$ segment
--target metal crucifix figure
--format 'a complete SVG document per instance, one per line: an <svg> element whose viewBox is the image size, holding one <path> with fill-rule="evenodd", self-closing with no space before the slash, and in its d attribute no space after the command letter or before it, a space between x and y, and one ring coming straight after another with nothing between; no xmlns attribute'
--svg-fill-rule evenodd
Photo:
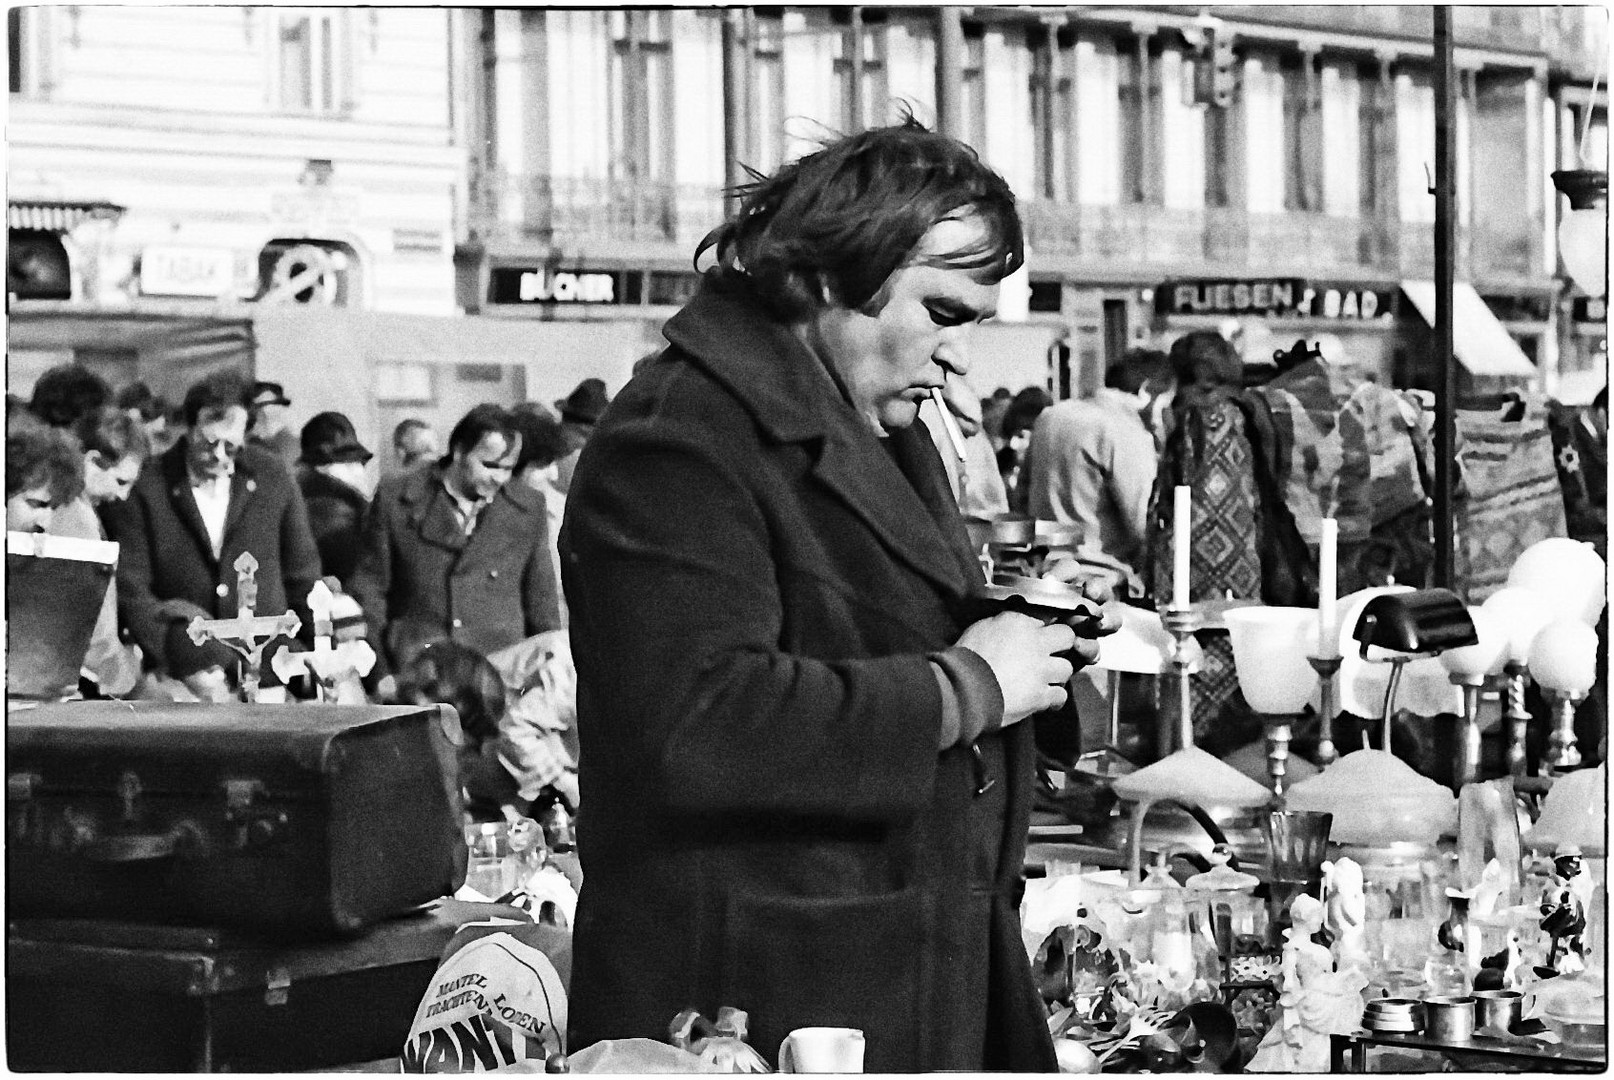
<svg viewBox="0 0 1614 1080"><path fill-rule="evenodd" d="M254 615L258 589L255 577L259 564L249 552L243 552L233 564L237 574L238 613L235 617L209 620L197 615L187 627L188 636L197 646L211 640L220 642L240 654L243 661L241 680L242 699L248 703L256 701L260 680L261 659L264 648L277 637L295 635L302 625L298 615L291 611L272 617Z"/></svg>

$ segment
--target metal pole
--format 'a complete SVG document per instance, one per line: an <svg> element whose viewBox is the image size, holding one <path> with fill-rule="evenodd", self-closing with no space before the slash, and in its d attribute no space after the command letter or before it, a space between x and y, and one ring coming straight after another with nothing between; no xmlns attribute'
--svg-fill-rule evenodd
<svg viewBox="0 0 1614 1080"><path fill-rule="evenodd" d="M746 34L745 20L749 13L747 9L732 8L725 11L721 25L722 66L724 121L725 187L731 191L747 179L741 163L747 151L746 142L749 113L747 106L746 53L750 43ZM725 215L732 215L738 204L733 195L725 195Z"/></svg>
<svg viewBox="0 0 1614 1080"><path fill-rule="evenodd" d="M1452 317L1456 236L1455 191L1455 77L1449 7L1434 6L1434 13L1435 195L1434 271L1435 277L1434 361L1436 366L1435 395L1436 425L1435 429L1434 556L1434 586L1454 590L1454 529L1452 497L1455 432L1455 376Z"/></svg>
<svg viewBox="0 0 1614 1080"><path fill-rule="evenodd" d="M961 107L962 89L961 85L965 51L960 8L945 5L938 8L938 51L936 71L936 126L940 133L961 140L967 137Z"/></svg>

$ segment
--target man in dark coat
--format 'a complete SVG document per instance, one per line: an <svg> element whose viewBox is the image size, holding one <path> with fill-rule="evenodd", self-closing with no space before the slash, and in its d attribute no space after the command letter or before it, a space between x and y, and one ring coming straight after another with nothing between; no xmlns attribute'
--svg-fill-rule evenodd
<svg viewBox="0 0 1614 1080"><path fill-rule="evenodd" d="M447 638L489 654L538 633L559 628L558 591L548 546L545 513L541 498L526 485L509 483L520 452L520 436L507 409L484 403L468 412L451 431L448 454L439 464L383 480L374 500L351 590L365 610L381 673L407 661L420 645Z"/></svg>
<svg viewBox="0 0 1614 1080"><path fill-rule="evenodd" d="M604 1038L660 1037L681 1008L748 1010L752 1044L771 1061L791 1029L827 1024L864 1030L867 1071L1056 1069L1045 1015L1019 934L1018 904L1033 774L1032 714L1065 706L1072 666L1097 654L1068 627L1009 612L972 622L967 597L983 583L933 442L915 422L919 400L967 367L968 330L995 310L999 283L1024 257L1012 192L965 147L910 123L850 136L750 187L737 217L713 235L718 266L664 331L672 347L638 373L608 409L580 461L561 534L562 564L577 672L582 797L579 848L585 872L575 924L569 1046L580 1048Z"/></svg>
<svg viewBox="0 0 1614 1080"><path fill-rule="evenodd" d="M239 655L215 641L197 647L184 629L194 616L233 617L238 611L236 559L247 551L258 561L256 611L267 616L295 609L308 629L307 594L320 575L320 561L302 498L287 468L269 452L247 445L247 385L231 372L221 372L204 379L189 389L183 405L188 432L167 451L146 463L128 498L108 511L108 532L121 546L117 575L120 619L145 654L147 665L180 679L214 665L233 672Z"/></svg>

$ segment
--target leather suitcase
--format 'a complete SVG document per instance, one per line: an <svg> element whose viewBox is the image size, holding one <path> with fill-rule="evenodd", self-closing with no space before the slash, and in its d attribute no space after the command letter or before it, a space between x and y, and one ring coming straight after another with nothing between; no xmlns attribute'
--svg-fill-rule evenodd
<svg viewBox="0 0 1614 1080"><path fill-rule="evenodd" d="M108 701L52 703L9 714L7 724L7 916L103 918L158 924L226 927L289 939L343 935L455 891L464 879L466 852L452 745L444 731L453 711L439 706L219 705Z"/></svg>
<svg viewBox="0 0 1614 1080"><path fill-rule="evenodd" d="M92 920L14 920L9 927L6 978L6 1064L12 1070L62 1072L276 1072L327 1069L396 1058L446 945L462 923L492 917L527 918L506 906L446 900L430 910L383 921L356 937L333 942L274 945L237 932Z"/></svg>

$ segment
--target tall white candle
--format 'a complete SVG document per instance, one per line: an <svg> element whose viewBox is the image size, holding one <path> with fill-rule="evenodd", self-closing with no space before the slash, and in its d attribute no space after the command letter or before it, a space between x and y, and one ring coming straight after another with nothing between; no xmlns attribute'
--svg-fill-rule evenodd
<svg viewBox="0 0 1614 1080"><path fill-rule="evenodd" d="M1173 544L1174 548L1172 609L1186 610L1190 605L1191 497L1191 487L1184 485L1177 485L1174 494Z"/></svg>
<svg viewBox="0 0 1614 1080"><path fill-rule="evenodd" d="M1337 563L1338 521L1330 517L1322 519L1319 555L1319 618L1318 629L1319 655L1326 658L1339 655L1337 601Z"/></svg>

